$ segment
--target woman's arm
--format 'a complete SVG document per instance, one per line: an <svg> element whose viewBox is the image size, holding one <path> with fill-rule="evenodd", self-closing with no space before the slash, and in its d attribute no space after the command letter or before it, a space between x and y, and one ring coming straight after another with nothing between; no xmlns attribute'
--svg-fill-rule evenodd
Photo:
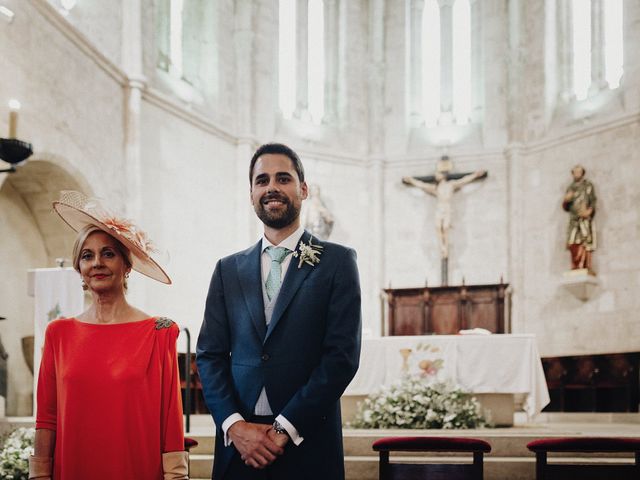
<svg viewBox="0 0 640 480"><path fill-rule="evenodd" d="M51 480L53 471L53 455L55 447L56 432L48 429L41 428L36 430L34 444L34 454L29 459L29 479L47 480Z"/></svg>
<svg viewBox="0 0 640 480"><path fill-rule="evenodd" d="M53 470L53 457L55 448L57 421L57 398L55 365L52 336L51 323L45 333L45 339L42 358L39 372L37 392L37 405L36 430L34 444L34 453L29 460L29 479L51 480Z"/></svg>

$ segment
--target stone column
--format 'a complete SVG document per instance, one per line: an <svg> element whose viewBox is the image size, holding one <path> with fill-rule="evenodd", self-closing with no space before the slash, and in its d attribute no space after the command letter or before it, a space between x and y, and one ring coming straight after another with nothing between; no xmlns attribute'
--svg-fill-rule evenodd
<svg viewBox="0 0 640 480"><path fill-rule="evenodd" d="M370 192L371 204L370 224L372 229L372 263L370 277L371 281L369 287L373 293L371 297L371 304L372 308L369 321L365 325L374 335L381 331L383 310L377 296L384 286L384 246L385 242L384 221L384 159L385 137L384 123L385 117L385 65L384 61L385 35L385 0L369 0L369 67L368 74L369 82L368 103L370 107L368 131L369 137L369 176L372 188Z"/></svg>
<svg viewBox="0 0 640 480"><path fill-rule="evenodd" d="M558 94L560 103L568 103L575 98L573 90L573 43L572 2L569 0L559 0L557 4L556 30L556 34L558 45L557 53L558 73Z"/></svg>
<svg viewBox="0 0 640 480"><path fill-rule="evenodd" d="M478 0L470 0L471 14L471 87L472 91L471 98L471 114L472 122L477 122L481 121L483 108L484 98L483 92L484 86L483 57L482 24L481 20L482 16L482 2Z"/></svg>
<svg viewBox="0 0 640 480"><path fill-rule="evenodd" d="M410 5L410 108L409 112L412 126L417 126L421 124L423 119L422 104L423 103L422 94L422 22L424 6L424 0L411 0Z"/></svg>
<svg viewBox="0 0 640 480"><path fill-rule="evenodd" d="M308 109L308 0L297 0L296 9L296 77L297 82L296 95L296 108L294 114L295 118L310 120Z"/></svg>
<svg viewBox="0 0 640 480"><path fill-rule="evenodd" d="M323 123L330 124L337 124L338 83L338 58L339 53L338 24L338 0L324 0L324 25L325 59L325 113L323 119Z"/></svg>
<svg viewBox="0 0 640 480"><path fill-rule="evenodd" d="M255 53L253 46L255 34L252 27L253 9L253 2L249 0L238 0L236 4L235 27L234 38L235 42L236 86L235 90L237 110L236 119L238 138L236 149L236 186L235 199L237 218L235 224L237 241L239 245L249 244L255 237L254 217L249 200L249 163L254 151L254 143L252 139L254 135L254 113L255 105L253 93L254 75L253 60Z"/></svg>
<svg viewBox="0 0 640 480"><path fill-rule="evenodd" d="M440 11L441 58L441 111L439 123L448 124L452 122L453 90L453 32L452 11L455 0L438 0Z"/></svg>
<svg viewBox="0 0 640 480"><path fill-rule="evenodd" d="M382 303L379 299L384 287L386 273L385 270L385 260L384 201L385 196L384 177L384 162L381 155L370 156L369 171L371 189L371 223L373 244L372 245L372 255L373 259L371 271L371 282L370 286L372 293L371 300L372 304L371 317L368 326L373 334L376 335L383 331L384 323L384 310Z"/></svg>
<svg viewBox="0 0 640 480"><path fill-rule="evenodd" d="M509 275L507 282L511 284L512 292L512 309L509 321L512 333L522 333L527 331L524 316L527 306L523 304L525 297L523 293L524 287L524 249L523 240L524 204L523 160L523 146L519 143L510 143L505 150L505 155L507 170L508 194L507 206L509 231L509 240L507 256Z"/></svg>
<svg viewBox="0 0 640 480"><path fill-rule="evenodd" d="M252 67L254 34L252 26L252 2L249 0L238 0L236 4L235 27L234 37L235 49L236 78L235 85L237 110L236 111L237 131L241 137L250 136L252 129L253 71Z"/></svg>
<svg viewBox="0 0 640 480"><path fill-rule="evenodd" d="M591 84L589 88L589 95L593 95L608 86L605 76L605 50L604 27L603 23L604 17L602 0L591 0Z"/></svg>
<svg viewBox="0 0 640 480"><path fill-rule="evenodd" d="M143 74L141 4L141 0L131 0L122 4L122 60L123 68L127 76L127 83L124 87L125 104L124 117L124 159L125 163L122 180L125 186L124 203L126 207L124 214L135 221L145 225L142 208L143 188L142 181L141 122L142 94L146 87L146 79ZM133 282L128 295L130 301L141 308L145 308L146 296L146 288L137 282Z"/></svg>
<svg viewBox="0 0 640 480"><path fill-rule="evenodd" d="M124 156L125 162L126 199L127 210L126 214L137 220L141 217L141 190L142 184L140 139L141 127L140 121L142 93L146 86L146 79L143 75L142 42L141 9L141 0L133 0L123 3L122 14L122 58L123 68L128 78L125 88Z"/></svg>
<svg viewBox="0 0 640 480"><path fill-rule="evenodd" d="M523 19L526 18L523 11L525 0L509 0L508 7L508 17L509 59L507 69L507 88L508 92L507 105L507 125L508 135L510 142L523 140L525 122L522 113L525 104L524 91L524 85L525 79L523 73L523 66L525 62L525 40L524 23Z"/></svg>

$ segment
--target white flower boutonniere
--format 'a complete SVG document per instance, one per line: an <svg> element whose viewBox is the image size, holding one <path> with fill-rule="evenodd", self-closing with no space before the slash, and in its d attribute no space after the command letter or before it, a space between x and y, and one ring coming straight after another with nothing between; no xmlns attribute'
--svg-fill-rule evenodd
<svg viewBox="0 0 640 480"><path fill-rule="evenodd" d="M314 266L320 262L319 256L322 252L323 246L318 245L312 243L312 236L307 243L300 242L298 249L292 255L297 258L299 257L299 261L298 268L301 268L303 263L306 263L312 266Z"/></svg>

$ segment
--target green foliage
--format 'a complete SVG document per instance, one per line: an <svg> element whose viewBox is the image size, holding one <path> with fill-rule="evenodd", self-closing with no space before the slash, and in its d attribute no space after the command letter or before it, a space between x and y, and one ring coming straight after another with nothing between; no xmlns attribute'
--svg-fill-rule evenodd
<svg viewBox="0 0 640 480"><path fill-rule="evenodd" d="M477 400L469 394L448 383L431 383L421 376L407 377L399 382L388 387L384 387L379 391L371 395L360 404L355 419L350 425L355 428L377 429L382 428L427 429L469 429L487 426L487 422L480 413L480 406Z"/></svg>
<svg viewBox="0 0 640 480"><path fill-rule="evenodd" d="M4 443L0 455L0 479L5 480L28 480L28 462L29 456L33 454L33 447L35 435L35 428L18 428L9 434Z"/></svg>

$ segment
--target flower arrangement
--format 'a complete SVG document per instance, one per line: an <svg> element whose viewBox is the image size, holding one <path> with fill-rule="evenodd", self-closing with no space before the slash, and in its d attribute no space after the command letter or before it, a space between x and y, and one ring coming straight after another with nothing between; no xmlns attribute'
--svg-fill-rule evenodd
<svg viewBox="0 0 640 480"><path fill-rule="evenodd" d="M480 411L480 405L474 397L449 383L445 382L430 382L420 375L416 376L405 376L402 380L371 395L360 404L354 420L350 425L355 428L455 429L467 429L488 426Z"/></svg>
<svg viewBox="0 0 640 480"><path fill-rule="evenodd" d="M18 428L9 434L4 443L0 455L0 478L4 480L28 480L28 471L29 473L28 462L29 456L33 454L33 447L35 435L35 428Z"/></svg>
<svg viewBox="0 0 640 480"><path fill-rule="evenodd" d="M314 266L320 262L320 258L319 257L322 253L323 246L318 245L312 243L312 237L308 240L308 245L301 241L298 247L298 250L293 253L293 257L299 257L298 269L300 269L304 263Z"/></svg>

